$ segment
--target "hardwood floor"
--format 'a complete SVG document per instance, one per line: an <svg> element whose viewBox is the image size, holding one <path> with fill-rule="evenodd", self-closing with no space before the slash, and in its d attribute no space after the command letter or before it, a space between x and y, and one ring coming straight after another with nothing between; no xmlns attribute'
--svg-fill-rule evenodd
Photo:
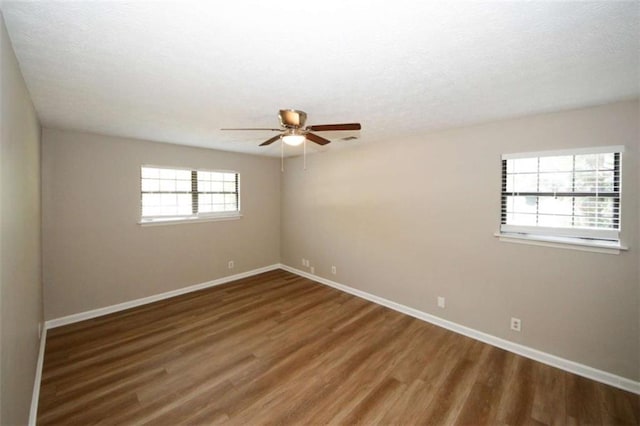
<svg viewBox="0 0 640 426"><path fill-rule="evenodd" d="M640 420L640 397L501 350L283 271L278 270L224 285L48 331L37 424L175 425L180 424L429 424L638 424Z"/></svg>

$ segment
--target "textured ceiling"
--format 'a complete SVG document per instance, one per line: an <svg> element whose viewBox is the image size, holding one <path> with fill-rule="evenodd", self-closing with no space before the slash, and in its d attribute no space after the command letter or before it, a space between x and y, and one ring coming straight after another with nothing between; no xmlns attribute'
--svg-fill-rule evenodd
<svg viewBox="0 0 640 426"><path fill-rule="evenodd" d="M44 126L71 129L235 151L279 155L279 144L259 149L257 144L273 135L268 132L221 132L220 127L277 127L277 109L300 108L309 114L308 124L360 121L363 126L362 132L323 134L335 140L325 150L416 133L547 111L605 103L639 96L640 2L464 2L323 0L313 2L245 0L228 1L122 2L57 2L49 1L21 2L3 1L2 12L33 101ZM355 135L358 140L340 141L340 137Z"/></svg>

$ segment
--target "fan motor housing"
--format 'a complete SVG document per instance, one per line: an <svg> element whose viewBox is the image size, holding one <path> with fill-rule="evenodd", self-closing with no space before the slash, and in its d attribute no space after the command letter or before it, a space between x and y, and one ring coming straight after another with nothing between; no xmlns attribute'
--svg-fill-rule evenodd
<svg viewBox="0 0 640 426"><path fill-rule="evenodd" d="M279 111L279 118L281 126L287 128L291 128L296 129L304 127L306 121L307 115L304 111L295 110L291 109L283 109Z"/></svg>

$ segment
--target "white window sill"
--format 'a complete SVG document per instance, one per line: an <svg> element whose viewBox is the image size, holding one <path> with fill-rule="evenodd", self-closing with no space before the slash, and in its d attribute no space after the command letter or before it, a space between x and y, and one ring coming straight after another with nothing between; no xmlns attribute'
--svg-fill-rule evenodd
<svg viewBox="0 0 640 426"><path fill-rule="evenodd" d="M223 221L238 220L242 218L242 214L235 214L231 215L226 215L203 217L188 217L182 218L160 219L156 219L142 220L138 222L139 225L144 227L149 226L158 226L191 223L213 222L218 221Z"/></svg>
<svg viewBox="0 0 640 426"><path fill-rule="evenodd" d="M541 246L584 251L611 254L618 254L622 251L628 250L628 247L623 246L618 242L610 242L599 240L588 240L579 238L544 236L528 234L512 233L502 233L498 232L493 235L499 238L500 241Z"/></svg>

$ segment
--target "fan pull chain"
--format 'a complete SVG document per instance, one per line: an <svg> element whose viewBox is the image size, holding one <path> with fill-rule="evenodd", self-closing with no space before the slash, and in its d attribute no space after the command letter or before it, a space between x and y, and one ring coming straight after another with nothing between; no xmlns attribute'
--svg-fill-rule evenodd
<svg viewBox="0 0 640 426"><path fill-rule="evenodd" d="M284 142L281 138L281 172L284 172Z"/></svg>
<svg viewBox="0 0 640 426"><path fill-rule="evenodd" d="M303 143L303 169L306 170L306 144L307 140L305 139Z"/></svg>

